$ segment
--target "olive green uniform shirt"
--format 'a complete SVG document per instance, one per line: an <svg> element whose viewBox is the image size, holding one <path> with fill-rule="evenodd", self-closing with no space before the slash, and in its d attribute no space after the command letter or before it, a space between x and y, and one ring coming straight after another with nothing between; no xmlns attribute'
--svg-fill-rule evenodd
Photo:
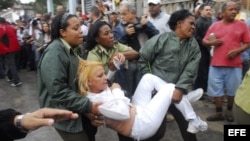
<svg viewBox="0 0 250 141"><path fill-rule="evenodd" d="M49 107L54 108L65 109L73 111L79 114L79 118L75 120L70 120L63 122L55 123L55 128L66 132L75 133L83 131L82 118L82 114L86 112L90 112L92 104L88 98L81 96L77 93L78 89L76 80L78 67L79 59L75 52L69 45L69 44L62 39L55 39L45 50L42 56L38 66L38 83L39 101L41 107Z"/></svg>
<svg viewBox="0 0 250 141"><path fill-rule="evenodd" d="M113 48L107 49L100 45L99 44L94 47L89 53L87 59L88 60L102 62L102 63L104 66L105 72L107 73L109 69L109 62L112 56L117 53L122 52L133 50L132 48L120 43L116 43L118 42L115 43Z"/></svg>

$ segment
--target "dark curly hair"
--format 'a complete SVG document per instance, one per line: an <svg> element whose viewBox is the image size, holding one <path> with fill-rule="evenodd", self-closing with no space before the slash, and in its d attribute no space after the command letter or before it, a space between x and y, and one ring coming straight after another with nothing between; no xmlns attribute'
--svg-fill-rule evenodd
<svg viewBox="0 0 250 141"><path fill-rule="evenodd" d="M170 29L174 31L176 29L177 23L178 21L182 21L189 17L190 16L195 16L187 10L186 9L182 9L177 11L176 11L173 13L172 13L168 22Z"/></svg>

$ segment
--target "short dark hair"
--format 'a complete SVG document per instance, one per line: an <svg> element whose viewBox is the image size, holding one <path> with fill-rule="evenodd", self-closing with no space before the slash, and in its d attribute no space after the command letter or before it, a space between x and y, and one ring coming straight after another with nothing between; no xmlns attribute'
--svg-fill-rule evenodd
<svg viewBox="0 0 250 141"><path fill-rule="evenodd" d="M176 11L173 13L172 13L168 22L170 29L174 31L176 29L177 23L178 21L182 21L189 17L190 16L195 16L187 10L186 9L182 9L177 11Z"/></svg>
<svg viewBox="0 0 250 141"><path fill-rule="evenodd" d="M100 12L102 12L95 6L93 6L90 11L94 16L99 17L100 16Z"/></svg>
<svg viewBox="0 0 250 141"><path fill-rule="evenodd" d="M198 10L205 10L203 9L207 6L212 6L206 3L202 3L204 4L201 4Z"/></svg>

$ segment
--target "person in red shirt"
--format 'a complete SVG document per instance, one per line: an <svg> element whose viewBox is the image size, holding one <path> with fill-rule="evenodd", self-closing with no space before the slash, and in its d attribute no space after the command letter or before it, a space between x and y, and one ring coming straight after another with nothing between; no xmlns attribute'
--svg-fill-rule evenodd
<svg viewBox="0 0 250 141"><path fill-rule="evenodd" d="M234 99L235 94L238 87L240 86L242 78L242 68L241 53L249 47L250 37L249 31L247 27L246 23L234 19L238 11L238 7L236 3L232 1L226 1L222 6L222 13L223 17L222 20L215 23L211 25L206 34L203 40L203 44L207 46L214 46L214 50L212 59L210 64L208 80L208 89L207 91L208 95L215 98L215 102L216 112L208 117L207 116L207 121L215 121L224 120L224 116L222 112L222 99L225 93L228 99L227 108L225 115L227 121L231 122L234 121L232 110ZM216 38L214 39L209 38L210 34L214 34Z"/></svg>
<svg viewBox="0 0 250 141"><path fill-rule="evenodd" d="M5 18L1 17L0 18L0 56L5 58L8 69L6 79L8 81L12 81L11 86L15 87L23 85L22 84L22 82L20 80L17 70L15 60L15 53L19 51L20 51L20 46L17 38L16 29L14 28L6 22ZM2 60L1 62L3 62Z"/></svg>

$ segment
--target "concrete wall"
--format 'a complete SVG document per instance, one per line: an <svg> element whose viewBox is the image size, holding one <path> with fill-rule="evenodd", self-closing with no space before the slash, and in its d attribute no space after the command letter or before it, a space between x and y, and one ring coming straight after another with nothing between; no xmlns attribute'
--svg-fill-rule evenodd
<svg viewBox="0 0 250 141"><path fill-rule="evenodd" d="M188 9L192 12L194 8L194 0L162 0L163 8L164 8L166 12L170 14L177 10L181 9L182 8ZM215 15L217 14L220 9L222 3L223 3L227 0L215 0L215 2L213 6L214 12L215 10ZM250 0L248 0L249 2L250 4Z"/></svg>
<svg viewBox="0 0 250 141"><path fill-rule="evenodd" d="M193 8L193 0L162 0L162 11L164 11L169 14L173 13L175 11L183 8L192 10ZM140 0L138 1L142 1L143 8L143 12L146 12L148 8L147 1L148 0Z"/></svg>
<svg viewBox="0 0 250 141"><path fill-rule="evenodd" d="M244 9L249 10L250 10L250 0L242 0L242 5Z"/></svg>
<svg viewBox="0 0 250 141"><path fill-rule="evenodd" d="M194 8L194 1L196 0L162 0L162 11L164 11L168 13L169 14L173 13L173 12L182 8L189 9L191 13L192 12ZM140 16L147 12L148 7L147 2L147 0L126 0L134 4L137 10L137 15ZM214 0L215 2L213 6L214 11L215 11L214 15L217 15L218 11L220 11L221 4L227 0ZM250 0L242 0L242 4L247 8L248 6L250 10ZM93 2L94 4L94 0L89 0ZM117 10L117 7L116 8Z"/></svg>
<svg viewBox="0 0 250 141"><path fill-rule="evenodd" d="M221 12L221 5L227 0L216 0L216 2L213 8L215 12L215 14L219 12L220 10Z"/></svg>
<svg viewBox="0 0 250 141"><path fill-rule="evenodd" d="M166 0L162 2L163 8L168 14L172 14L174 11L179 10L183 8L185 9L189 9L191 12L193 8L193 1L191 0Z"/></svg>
<svg viewBox="0 0 250 141"><path fill-rule="evenodd" d="M4 10L0 12L0 16L5 18L6 20L10 22L14 22L19 19L20 16L23 16L27 18L31 18L34 17L35 13L33 7L29 5L24 4L20 5L16 5L16 4L12 7L14 8L9 8Z"/></svg>

